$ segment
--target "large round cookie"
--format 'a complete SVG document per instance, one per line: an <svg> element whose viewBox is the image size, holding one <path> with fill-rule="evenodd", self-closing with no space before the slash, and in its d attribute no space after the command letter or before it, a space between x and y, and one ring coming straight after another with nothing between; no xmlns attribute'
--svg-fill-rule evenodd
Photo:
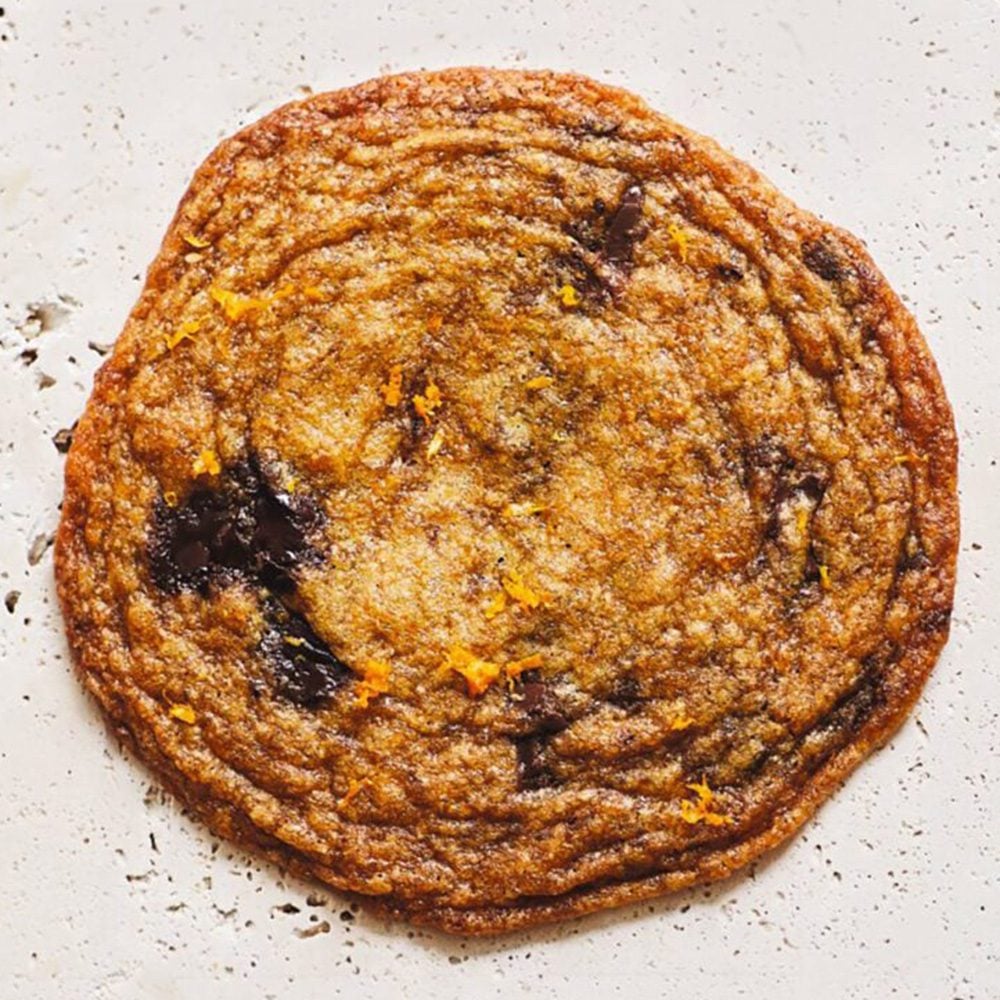
<svg viewBox="0 0 1000 1000"><path fill-rule="evenodd" d="M70 641L85 682L121 733L193 811L216 831L334 886L376 897L384 911L462 932L489 933L629 902L731 873L789 835L909 710L948 635L957 533L955 429L937 371L917 328L857 240L793 206L754 171L626 93L571 75L468 69L386 78L284 107L222 144L198 171L80 422L69 458L56 568Z"/></svg>

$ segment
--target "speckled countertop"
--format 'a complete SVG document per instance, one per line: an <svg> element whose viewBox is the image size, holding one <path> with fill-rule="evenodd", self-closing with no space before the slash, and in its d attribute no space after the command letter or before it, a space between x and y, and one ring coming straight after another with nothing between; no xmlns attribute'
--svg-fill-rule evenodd
<svg viewBox="0 0 1000 1000"><path fill-rule="evenodd" d="M54 0L7 0L0 13L0 563L0 778L1 996L5 998L468 997L535 995L724 998L929 998L995 1000L1000 994L1000 524L1000 14L995 0L652 2L309 2L59 3ZM115 338L189 175L218 139L307 88L330 89L391 70L471 63L575 69L629 88L753 162L800 203L859 233L917 316L941 367L956 412L962 451L963 541L952 639L917 711L890 746L863 768L793 843L744 876L654 904L492 942L466 942L373 920L330 894L220 844L189 820L116 745L71 674L54 598L50 546L61 490L63 436L82 408L104 346Z"/></svg>

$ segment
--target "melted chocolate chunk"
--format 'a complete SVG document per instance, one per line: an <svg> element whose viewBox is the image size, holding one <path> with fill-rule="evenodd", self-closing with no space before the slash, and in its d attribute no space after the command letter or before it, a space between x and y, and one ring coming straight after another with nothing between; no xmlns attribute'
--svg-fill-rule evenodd
<svg viewBox="0 0 1000 1000"><path fill-rule="evenodd" d="M840 281L847 277L848 271L838 255L825 242L819 241L803 246L803 261L812 272L827 281Z"/></svg>
<svg viewBox="0 0 1000 1000"><path fill-rule="evenodd" d="M793 475L794 468L783 467L782 471L772 492L770 504L771 509L764 531L765 537L772 540L780 535L781 509L785 503L798 494L804 495L810 502L812 508L810 517L822 502L827 486L826 480L819 474L811 472L798 476ZM809 559L815 561L810 547ZM815 575L818 580L818 567Z"/></svg>
<svg viewBox="0 0 1000 1000"><path fill-rule="evenodd" d="M818 504L822 499L825 494L827 483L818 473L809 472L804 475L796 482L791 485L791 493L802 493L809 499Z"/></svg>
<svg viewBox="0 0 1000 1000"><path fill-rule="evenodd" d="M618 266L630 263L635 245L641 240L644 234L641 226L644 195L642 188L636 184L627 188L616 210L610 220L604 240L603 255L607 261Z"/></svg>
<svg viewBox="0 0 1000 1000"><path fill-rule="evenodd" d="M618 122L585 118L579 124L570 128L571 133L578 138L604 138L615 135L621 126Z"/></svg>
<svg viewBox="0 0 1000 1000"><path fill-rule="evenodd" d="M895 646L866 655L861 661L861 672L852 686L840 696L816 728L843 733L855 732L861 728L875 710L885 702L885 672L898 656L899 651ZM818 766L821 760L811 762L814 769Z"/></svg>
<svg viewBox="0 0 1000 1000"><path fill-rule="evenodd" d="M741 280L744 276L744 271L735 265L727 264L717 264L715 267L716 274L725 282L730 283Z"/></svg>
<svg viewBox="0 0 1000 1000"><path fill-rule="evenodd" d="M558 784L558 778L544 760L547 743L546 737L533 735L517 738L514 741L518 770L518 789L522 791L532 791L554 786Z"/></svg>
<svg viewBox="0 0 1000 1000"><path fill-rule="evenodd" d="M566 224L563 228L586 253L575 251L562 255L557 262L560 270L567 273L571 284L586 295L603 300L611 293L615 293L631 264L634 248L645 237L645 228L642 223L644 192L637 183L625 190L617 207L611 212L602 200L596 199L590 214L571 224Z"/></svg>
<svg viewBox="0 0 1000 1000"><path fill-rule="evenodd" d="M901 573L923 569L930 565L930 560L923 549L919 537L911 532L902 540L896 566L897 573Z"/></svg>
<svg viewBox="0 0 1000 1000"><path fill-rule="evenodd" d="M810 542L807 549L804 571L803 572L803 584L807 586L820 583L821 579L820 566L820 561L817 556L814 545Z"/></svg>
<svg viewBox="0 0 1000 1000"><path fill-rule="evenodd" d="M335 655L315 632L303 616L279 604L271 604L266 612L270 623L261 641L261 649L272 665L275 689L279 695L303 707L315 707L331 695L347 679L352 675L350 669Z"/></svg>
<svg viewBox="0 0 1000 1000"><path fill-rule="evenodd" d="M561 271L566 273L569 283L586 297L601 301L605 300L608 296L609 290L609 284L598 272L594 266L581 254L576 252L571 253L560 256L558 263Z"/></svg>
<svg viewBox="0 0 1000 1000"><path fill-rule="evenodd" d="M205 593L212 581L224 582L236 576L254 578L276 593L286 593L295 588L291 572L311 551L305 535L319 517L315 508L307 501L273 491L255 459L227 472L217 489L198 488L181 504L172 508L160 499L154 507L152 530L148 548L150 570L157 585L170 593L191 587Z"/></svg>
<svg viewBox="0 0 1000 1000"><path fill-rule="evenodd" d="M642 704L641 690L638 682L633 676L625 675L616 680L613 687L606 700L613 705L631 713L637 710Z"/></svg>
<svg viewBox="0 0 1000 1000"><path fill-rule="evenodd" d="M793 463L784 447L769 435L765 434L759 439L744 449L743 456L744 464L747 474L746 478L762 473L773 474L792 468Z"/></svg>
<svg viewBox="0 0 1000 1000"><path fill-rule="evenodd" d="M549 685L541 681L529 680L522 684L522 698L521 707L531 720L534 734L552 735L563 730L569 725L570 719L565 715L557 698Z"/></svg>
<svg viewBox="0 0 1000 1000"><path fill-rule="evenodd" d="M524 673L521 677L519 707L527 717L529 729L527 733L513 738L518 764L518 789L523 790L535 790L556 785L560 782L547 759L549 742L553 736L567 728L572 720L568 717L552 687L541 679L538 671L532 670Z"/></svg>

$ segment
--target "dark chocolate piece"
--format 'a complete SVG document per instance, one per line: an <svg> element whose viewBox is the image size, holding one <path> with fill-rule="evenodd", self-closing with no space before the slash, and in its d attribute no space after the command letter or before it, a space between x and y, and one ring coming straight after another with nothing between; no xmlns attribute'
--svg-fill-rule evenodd
<svg viewBox="0 0 1000 1000"><path fill-rule="evenodd" d="M215 488L199 487L174 508L161 499L155 504L148 553L152 577L160 588L172 592L192 587L205 594L210 583L238 576L254 578L276 593L288 593L295 587L290 573L311 550L305 535L318 519L317 509L304 499L297 499L294 506L290 497L272 489L255 459L225 473Z"/></svg>
<svg viewBox="0 0 1000 1000"><path fill-rule="evenodd" d="M633 185L626 189L617 209L610 220L604 241L603 255L607 261L616 265L627 264L631 262L635 244L641 239L643 234L641 225L644 196L641 186Z"/></svg>
<svg viewBox="0 0 1000 1000"><path fill-rule="evenodd" d="M744 276L744 271L735 265L720 263L715 266L716 273L724 282L731 283L741 280Z"/></svg>
<svg viewBox="0 0 1000 1000"><path fill-rule="evenodd" d="M352 673L347 665L335 655L313 629L304 616L274 602L267 610L269 625L261 641L261 650L272 665L276 693L302 707L315 707L332 694Z"/></svg>
<svg viewBox="0 0 1000 1000"><path fill-rule="evenodd" d="M544 760L547 741L544 736L532 735L516 738L514 742L518 769L518 789L522 791L532 791L554 786L558 784L558 778Z"/></svg>
<svg viewBox="0 0 1000 1000"><path fill-rule="evenodd" d="M844 264L836 253L824 241L817 241L803 246L803 261L812 272L827 281L839 281L844 279L848 273Z"/></svg>

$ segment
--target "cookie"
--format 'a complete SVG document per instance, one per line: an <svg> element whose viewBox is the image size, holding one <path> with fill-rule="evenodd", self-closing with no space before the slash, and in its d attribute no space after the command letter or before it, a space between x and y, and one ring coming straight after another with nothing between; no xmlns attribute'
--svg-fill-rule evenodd
<svg viewBox="0 0 1000 1000"><path fill-rule="evenodd" d="M909 711L948 636L958 531L954 422L934 363L917 328L858 240L794 206L751 169L626 93L570 74L467 69L388 77L286 106L222 143L195 175L73 437L56 556L59 592L79 673L121 735L195 814L219 834L332 886L369 897L381 912L465 933L492 933L639 900L732 873L789 836Z"/></svg>

